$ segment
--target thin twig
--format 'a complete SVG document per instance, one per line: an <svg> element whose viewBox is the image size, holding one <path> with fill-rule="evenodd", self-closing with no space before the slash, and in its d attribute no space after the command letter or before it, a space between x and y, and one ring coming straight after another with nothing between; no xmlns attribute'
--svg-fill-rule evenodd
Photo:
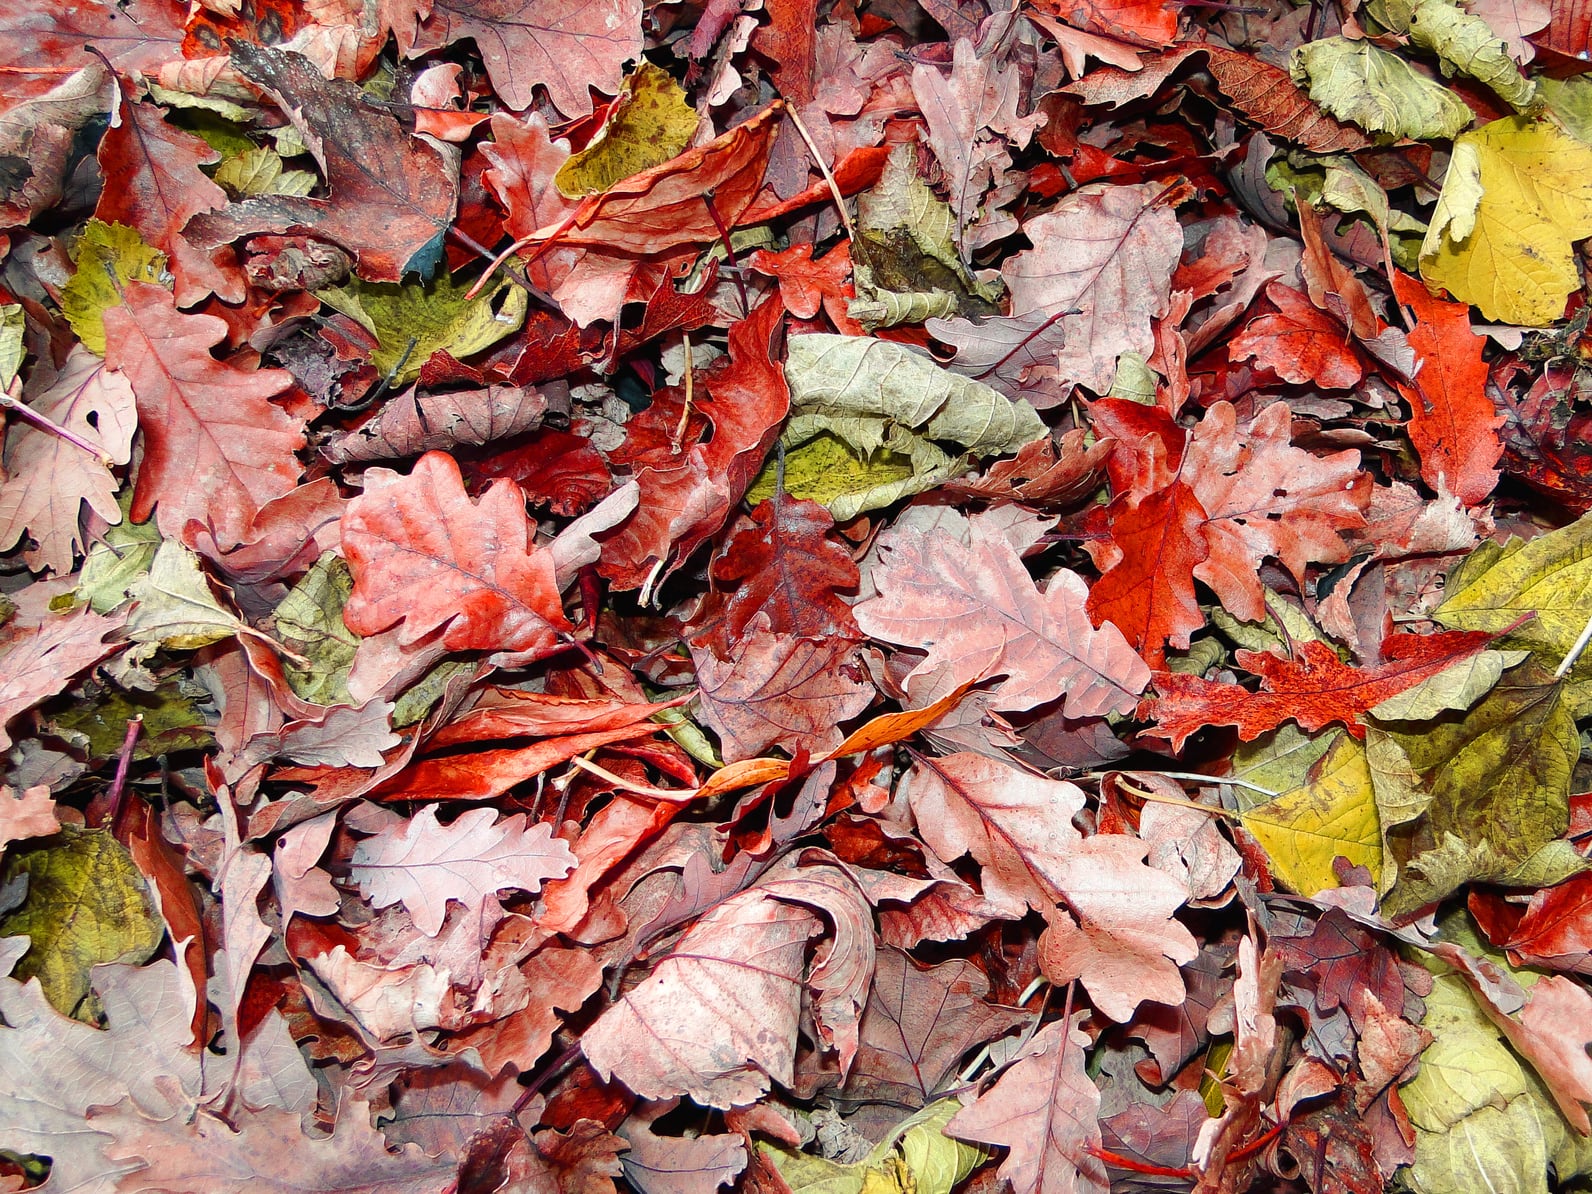
<svg viewBox="0 0 1592 1194"><path fill-rule="evenodd" d="M1256 784L1234 777L1213 776L1204 774L1166 771L1141 771L1142 774L1158 775L1166 778L1215 785L1228 785L1244 788L1275 799L1282 794ZM1086 772L1080 778L1099 780L1126 773L1119 771L1106 771Z"/></svg>
<svg viewBox="0 0 1592 1194"><path fill-rule="evenodd" d="M573 765L592 774L625 791L652 798L664 799L674 803L680 803L683 797L688 798L695 794L696 789L665 790L632 783L581 756L575 756L570 761Z"/></svg>
<svg viewBox="0 0 1592 1194"><path fill-rule="evenodd" d="M133 751L143 723L142 715L136 715L128 721L124 740L118 753L117 767L109 794L110 806L105 825L114 832L122 807Z"/></svg>
<svg viewBox="0 0 1592 1194"><path fill-rule="evenodd" d="M88 453L107 469L114 467L116 463L103 447L92 443L64 426L39 413L8 393L0 392L0 407L14 411L22 418L44 432L55 436Z"/></svg>
<svg viewBox="0 0 1592 1194"><path fill-rule="evenodd" d="M1589 618L1580 634L1554 672L1554 679L1558 680L1563 678L1575 664L1592 639L1592 618Z"/></svg>
<svg viewBox="0 0 1592 1194"><path fill-rule="evenodd" d="M747 317L750 313L750 304L742 270L736 257L728 228L716 208L713 191L710 187L702 193L701 197L720 238L731 271L738 289L742 307L742 318Z"/></svg>
<svg viewBox="0 0 1592 1194"><path fill-rule="evenodd" d="M834 177L817 148L794 106L787 103L785 110L807 147L814 163L826 181L849 239L857 240L856 232L843 196Z"/></svg>

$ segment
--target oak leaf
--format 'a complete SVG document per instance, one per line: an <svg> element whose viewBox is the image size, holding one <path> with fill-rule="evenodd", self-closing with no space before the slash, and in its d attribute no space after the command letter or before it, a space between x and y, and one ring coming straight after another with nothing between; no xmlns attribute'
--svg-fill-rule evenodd
<svg viewBox="0 0 1592 1194"><path fill-rule="evenodd" d="M245 540L257 513L269 501L292 491L301 471L293 454L305 443L296 421L268 400L289 387L293 378L284 370L262 369L251 372L215 360L210 351L223 337L227 328L219 317L179 313L170 294L156 285L129 282L124 306L106 311L107 364L127 377L137 402L145 446L130 514L133 522L145 522L153 509L163 536L179 538L191 519L206 526L224 549Z"/></svg>
<svg viewBox="0 0 1592 1194"><path fill-rule="evenodd" d="M443 644L451 650L491 650L499 660L534 658L557 650L573 628L563 614L551 553L532 546L532 530L519 492L512 482L498 481L477 503L466 495L457 463L444 453L432 452L420 458L408 478L384 469L367 470L365 492L350 503L342 518L343 547L356 583L342 615L352 631L368 637L402 622L402 643L413 643L441 627Z"/></svg>
<svg viewBox="0 0 1592 1194"><path fill-rule="evenodd" d="M0 547L10 547L26 531L35 544L24 552L30 567L63 575L71 571L74 556L84 553L88 542L80 525L83 505L108 524L120 523L121 513L116 501L117 485L105 462L95 458L82 448L24 421L10 428L5 440L4 481L0 488ZM29 403L34 410L92 444L98 444L111 464L128 462L136 420L132 389L122 375L109 371L88 351L80 347L73 350L48 388Z"/></svg>
<svg viewBox="0 0 1592 1194"><path fill-rule="evenodd" d="M502 888L537 893L545 880L563 877L576 863L566 844L552 837L550 826L540 822L527 827L523 813L498 821L494 809L470 809L444 828L437 820L437 804L425 806L399 830L388 830L361 842L355 849L349 873L377 909L402 901L421 931L433 937L441 931L450 899L463 904L469 917L478 916L484 902Z"/></svg>
<svg viewBox="0 0 1592 1194"><path fill-rule="evenodd" d="M1000 1079L947 1125L946 1133L962 1139L1009 1147L998 1171L1017 1194L1105 1194L1110 1188L1104 1164L1090 1153L1100 1147L1099 1111L1100 1094L1084 1069L1084 1038L1069 1022L1055 1021L1039 1031Z"/></svg>
<svg viewBox="0 0 1592 1194"><path fill-rule="evenodd" d="M1061 569L1041 593L1026 571L1019 556L996 527L974 517L965 544L949 534L902 530L887 532L881 546L882 563L872 577L880 595L855 607L857 622L870 636L929 652L908 676L930 700L960 685L987 676L1007 676L995 691L993 708L1026 709L1063 697L1066 714L1078 718L1128 710L1150 675L1115 627L1090 628L1084 606L1087 589L1080 577Z"/></svg>

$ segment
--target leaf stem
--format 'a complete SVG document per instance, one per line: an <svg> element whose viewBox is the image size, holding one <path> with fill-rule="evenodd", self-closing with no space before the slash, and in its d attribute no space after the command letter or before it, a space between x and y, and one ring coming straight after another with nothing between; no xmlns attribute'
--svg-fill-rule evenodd
<svg viewBox="0 0 1592 1194"><path fill-rule="evenodd" d="M1590 617L1578 637L1554 672L1554 680L1561 680L1575 664L1592 639L1592 617Z"/></svg>
<svg viewBox="0 0 1592 1194"><path fill-rule="evenodd" d="M808 149L814 163L827 183L838 211L839 217L846 230L849 239L856 240L856 232L843 196L833 175L816 146L793 104L787 104L785 110Z"/></svg>
<svg viewBox="0 0 1592 1194"><path fill-rule="evenodd" d="M1206 774L1165 771L1144 771L1143 774L1159 775L1171 779L1216 785L1228 785L1244 788L1275 799L1282 794L1253 783L1234 777L1211 776ZM1085 772L1080 778L1099 780L1118 774L1131 774L1131 772L1115 771ZM1204 809L1209 806L1196 806Z"/></svg>
<svg viewBox="0 0 1592 1194"><path fill-rule="evenodd" d="M116 462L104 449L36 411L8 393L0 392L0 408L13 410L23 419L46 433L54 435L93 456L107 469L114 467Z"/></svg>
<svg viewBox="0 0 1592 1194"><path fill-rule="evenodd" d="M141 713L128 720L123 742L118 753L117 767L109 794L109 809L104 825L114 833L121 811L134 747L142 727L143 719Z"/></svg>

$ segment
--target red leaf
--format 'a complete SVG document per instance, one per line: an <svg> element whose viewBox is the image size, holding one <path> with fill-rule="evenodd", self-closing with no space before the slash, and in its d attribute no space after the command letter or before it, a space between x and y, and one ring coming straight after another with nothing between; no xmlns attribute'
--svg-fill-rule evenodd
<svg viewBox="0 0 1592 1194"><path fill-rule="evenodd" d="M198 248L181 234L192 217L226 207L229 197L199 167L217 162L220 155L198 137L166 122L158 106L122 101L119 121L102 138L97 155L106 181L95 212L99 219L135 227L144 241L166 252L175 278L177 306L189 308L213 292L227 303L240 303L246 295L243 273L231 247Z"/></svg>
<svg viewBox="0 0 1592 1194"><path fill-rule="evenodd" d="M921 677L920 690L933 697L988 676L1006 675L991 704L998 709L1027 709L1062 697L1069 717L1097 716L1130 708L1149 675L1114 628L1092 629L1085 611L1086 585L1074 572L1058 571L1041 594L997 525L974 518L964 543L942 528L931 534L905 528L887 533L873 578L880 595L855 607L856 620L870 636L929 651L905 680Z"/></svg>
<svg viewBox="0 0 1592 1194"><path fill-rule="evenodd" d="M6 44L5 87L0 99L0 112L49 92L61 82L64 75L96 61L85 47L92 46L123 72L138 70L151 75L164 63L181 60L186 5L173 0L134 0L125 6L100 0L88 0L70 5L14 4L0 10L0 43Z"/></svg>
<svg viewBox="0 0 1592 1194"><path fill-rule="evenodd" d="M1115 499L1106 511L1110 536L1109 557L1106 548L1091 549L1103 573L1089 592L1088 613L1098 627L1108 623L1116 626L1145 660L1158 667L1164 659L1165 643L1187 648L1191 634L1205 624L1193 593L1192 573L1209 558L1209 550L1201 531L1209 518L1190 486L1177 482L1137 502L1127 495Z"/></svg>
<svg viewBox="0 0 1592 1194"><path fill-rule="evenodd" d="M705 145L693 148L666 162L621 181L608 190L584 199L570 216L521 237L521 246L549 244L596 247L640 254L656 254L679 247L718 242L720 222L732 228L755 197L763 177L783 106L777 103ZM705 196L711 197L715 220Z"/></svg>
<svg viewBox="0 0 1592 1194"><path fill-rule="evenodd" d="M1254 357L1257 364L1271 370L1288 382L1303 384L1313 382L1327 388L1350 388L1359 382L1363 374L1362 364L1352 348L1346 329L1294 289L1273 282L1267 286L1266 295L1278 312L1256 317L1230 342L1229 349L1234 361Z"/></svg>
<svg viewBox="0 0 1592 1194"><path fill-rule="evenodd" d="M792 314L804 319L813 319L821 308L838 331L844 334L861 334L861 326L851 319L847 310L848 302L856 297L851 281L852 265L848 242L844 242L819 259L813 259L814 246L809 243L795 244L777 253L760 248L747 259L748 267L779 280L781 301Z"/></svg>
<svg viewBox="0 0 1592 1194"><path fill-rule="evenodd" d="M1482 359L1483 338L1472 331L1469 305L1433 299L1422 283L1396 271L1393 282L1398 300L1412 307L1417 321L1408 338L1417 358L1413 384L1398 388L1412 410L1406 430L1421 459L1421 475L1434 490L1451 492L1467 506L1474 506L1488 498L1499 479L1497 465L1504 448L1498 433L1504 419L1487 395L1488 368Z"/></svg>
<svg viewBox="0 0 1592 1194"><path fill-rule="evenodd" d="M1177 32L1177 12L1162 0L1044 0L1043 8L1053 12L1065 22L1085 31L1130 42L1134 44L1159 48L1171 43Z"/></svg>
<svg viewBox="0 0 1592 1194"><path fill-rule="evenodd" d="M770 1079L789 1085L792 1081L807 940L821 929L812 911L771 898L769 892L753 889L727 899L699 920L640 985L603 1014L580 1038L588 1062L604 1079L616 1077L643 1098L660 1099L683 1093L704 1106L726 1107L754 1102L768 1091Z"/></svg>
<svg viewBox="0 0 1592 1194"><path fill-rule="evenodd" d="M166 289L134 281L125 286L125 304L105 311L106 362L129 379L137 403L145 447L130 515L134 521L146 521L153 509L163 536L179 537L190 518L206 526L224 550L244 541L264 504L291 491L301 471L293 455L305 442L296 422L267 400L290 387L292 376L284 370L263 369L250 372L216 361L209 352L225 336L225 322L212 316L180 314Z"/></svg>
<svg viewBox="0 0 1592 1194"><path fill-rule="evenodd" d="M367 470L365 492L350 503L342 519L343 548L356 584L344 610L344 621L356 634L372 635L403 622L402 644L410 644L443 627L441 642L451 650L488 650L499 660L536 658L560 649L573 627L564 616L550 552L532 545L532 531L517 486L497 481L476 504L466 495L457 463L449 456L434 451L421 458L408 478L384 469Z"/></svg>
<svg viewBox="0 0 1592 1194"><path fill-rule="evenodd" d="M708 569L713 588L692 620L694 640L724 655L759 612L766 612L771 631L792 636L861 638L850 604L839 595L856 590L861 575L845 545L830 534L835 522L827 510L816 503L786 496L760 503L751 515L752 525L737 532Z"/></svg>
<svg viewBox="0 0 1592 1194"><path fill-rule="evenodd" d="M356 254L360 276L372 281L399 281L406 270L423 268L441 257L443 235L454 216L458 191L457 169L448 167L439 152L406 133L390 113L370 105L355 83L324 78L303 56L237 42L232 51L233 66L272 95L297 126L321 165L330 197L272 195L249 198L190 220L187 233L196 240L217 246L251 233L285 233L307 227Z"/></svg>
<svg viewBox="0 0 1592 1194"><path fill-rule="evenodd" d="M700 413L712 422L712 437L705 443L694 442L701 430L690 428L677 449L650 451L645 462L630 465L643 493L639 509L605 541L600 571L621 588L639 588L674 554L676 566L720 528L732 505L746 493L789 410L789 392L781 368L771 357L772 344L783 318L783 308L771 298L729 329L729 354L696 378ZM659 421L677 427L680 407L669 413L655 400L652 421L640 416L629 424L632 438Z"/></svg>
<svg viewBox="0 0 1592 1194"><path fill-rule="evenodd" d="M1541 889L1533 893L1519 922L1501 944L1528 964L1556 969L1592 972L1592 874L1584 873L1555 886Z"/></svg>
<svg viewBox="0 0 1592 1194"><path fill-rule="evenodd" d="M1486 648L1492 637L1481 632L1443 632L1431 635L1393 634L1381 644L1384 662L1370 668L1347 667L1327 644L1315 640L1298 643L1295 658L1287 661L1269 653L1241 650L1235 656L1238 666L1262 678L1263 691L1253 693L1240 685L1220 683L1180 673L1158 673L1154 682L1160 696L1141 705L1141 716L1153 717L1179 750L1189 736L1211 725L1235 725L1241 739L1249 741L1291 719L1310 732L1341 721L1357 739L1366 733L1360 716L1379 703L1410 688Z"/></svg>

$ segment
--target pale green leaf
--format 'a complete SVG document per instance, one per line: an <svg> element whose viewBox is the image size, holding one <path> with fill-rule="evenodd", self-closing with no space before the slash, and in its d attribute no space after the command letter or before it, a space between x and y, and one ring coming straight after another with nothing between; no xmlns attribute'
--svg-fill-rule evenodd
<svg viewBox="0 0 1592 1194"><path fill-rule="evenodd" d="M1307 43L1294 49L1289 68L1296 82L1308 86L1310 98L1340 120L1351 122L1384 139L1408 138L1417 139L1453 138L1472 123L1473 115L1468 106L1444 86L1421 75L1400 58L1365 41L1352 41L1339 35Z"/></svg>

